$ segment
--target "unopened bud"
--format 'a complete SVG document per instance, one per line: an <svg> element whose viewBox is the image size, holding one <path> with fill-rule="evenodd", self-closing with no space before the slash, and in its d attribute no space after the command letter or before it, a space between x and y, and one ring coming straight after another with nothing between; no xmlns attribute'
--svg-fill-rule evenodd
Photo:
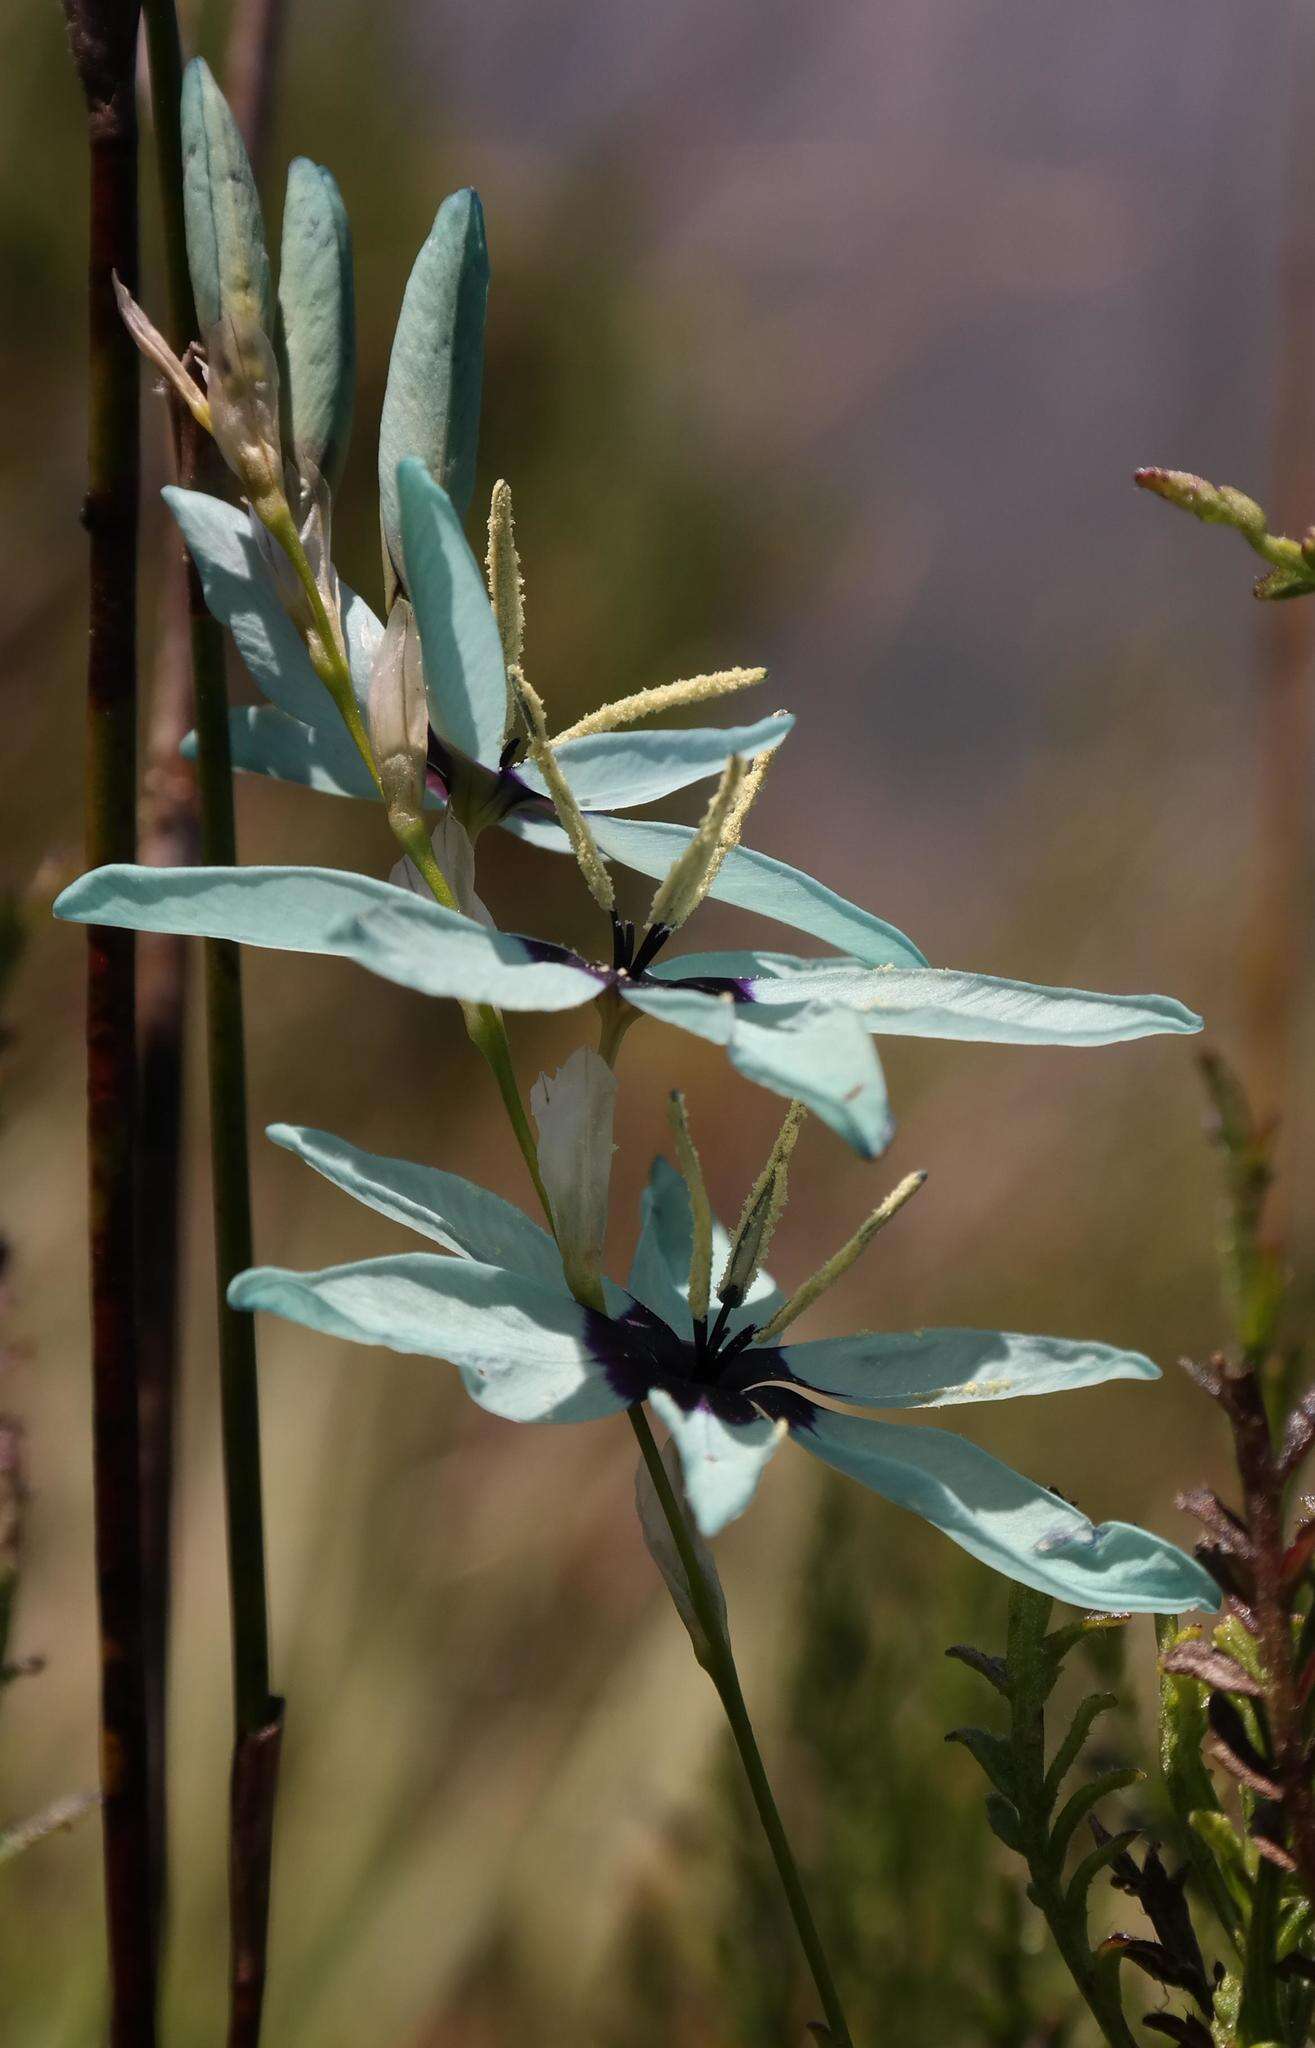
<svg viewBox="0 0 1315 2048"><path fill-rule="evenodd" d="M1137 484L1206 522L1231 526L1253 541L1263 540L1267 532L1267 518L1262 508L1250 497L1231 486L1218 486L1195 474L1156 467L1138 469L1134 476Z"/></svg>
<svg viewBox="0 0 1315 2048"><path fill-rule="evenodd" d="M205 335L226 316L259 327L266 335L273 332L274 304L260 202L249 158L233 114L204 60L193 59L184 76L180 111L187 252L199 325Z"/></svg>
<svg viewBox="0 0 1315 2048"><path fill-rule="evenodd" d="M239 479L248 498L263 519L274 515L286 505L279 425L279 379L274 351L264 331L252 321L225 315L206 335L211 430L224 458Z"/></svg>
<svg viewBox="0 0 1315 2048"><path fill-rule="evenodd" d="M368 712L371 744L390 820L404 823L419 820L423 809L429 728L429 719L419 635L410 603L400 597L394 604L373 663L369 685Z"/></svg>

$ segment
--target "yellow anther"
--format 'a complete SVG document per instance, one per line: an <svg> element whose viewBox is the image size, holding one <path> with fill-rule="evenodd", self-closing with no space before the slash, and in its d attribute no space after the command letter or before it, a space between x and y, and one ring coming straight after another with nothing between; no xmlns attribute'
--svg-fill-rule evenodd
<svg viewBox="0 0 1315 2048"><path fill-rule="evenodd" d="M700 825L656 892L649 913L649 925L661 924L673 930L685 922L703 899L719 864L718 851L749 768L742 756L733 756L727 763Z"/></svg>
<svg viewBox="0 0 1315 2048"><path fill-rule="evenodd" d="M605 912L611 912L615 900L611 879L593 836L559 765L547 733L543 702L519 670L513 667L507 672L527 729L531 758L542 776L561 825L566 832L579 868L595 900Z"/></svg>
<svg viewBox="0 0 1315 2048"><path fill-rule="evenodd" d="M755 1335L754 1344L772 1342L854 1263L869 1243L916 1193L928 1177L924 1171L907 1176L871 1214L848 1241L812 1276L799 1287Z"/></svg>
<svg viewBox="0 0 1315 2048"><path fill-rule="evenodd" d="M520 668L524 647L523 582L515 540L511 493L506 481L495 482L490 507L486 569L489 594L499 632L505 665L508 671ZM509 673L505 737L510 738L516 729L516 705Z"/></svg>
<svg viewBox="0 0 1315 2048"><path fill-rule="evenodd" d="M787 1200L788 1164L807 1111L800 1101L792 1101L765 1165L747 1196L717 1291L720 1301L737 1307L744 1299L767 1255L771 1239Z"/></svg>
<svg viewBox="0 0 1315 2048"><path fill-rule="evenodd" d="M762 682L767 674L764 668L734 668L652 687L603 705L555 736L554 744L559 744L633 723L649 715L720 697Z"/></svg>

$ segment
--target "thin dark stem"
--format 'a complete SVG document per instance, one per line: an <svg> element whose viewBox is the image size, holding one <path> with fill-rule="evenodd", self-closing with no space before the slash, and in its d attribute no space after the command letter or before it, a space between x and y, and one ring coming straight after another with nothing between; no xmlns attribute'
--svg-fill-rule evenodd
<svg viewBox="0 0 1315 2048"><path fill-rule="evenodd" d="M254 1319L228 1306L227 1288L234 1274L253 1263L244 1026L240 957L234 944L209 940L204 947L212 1182L218 1298L221 1424L231 1615L235 1734L230 1787L231 1954L229 2040L232 2048L252 2048L259 2036L265 1979L272 1833L283 1702L271 1696L258 1383ZM236 848L223 635L207 608L194 565L184 558L197 735L201 857L207 865L234 865ZM181 92L182 59L174 0L146 0L173 333L179 345L196 332L183 224L181 142L177 113ZM199 482L208 448L188 414L179 422L180 480L190 487Z"/></svg>
<svg viewBox="0 0 1315 2048"><path fill-rule="evenodd" d="M1284 1491L1256 1360L1249 1357L1233 1367L1219 1360L1219 1395L1232 1428L1237 1466L1242 1481L1244 1517L1249 1539L1248 1560L1255 1584L1250 1604L1262 1671L1271 1766L1282 1793L1292 1855L1306 1896L1315 1904L1315 1790L1312 1786L1294 1663L1290 1608L1282 1579L1285 1552Z"/></svg>
<svg viewBox="0 0 1315 2048"><path fill-rule="evenodd" d="M153 1887L158 1947L167 1888L166 1718L176 1391L179 1373L179 1281L188 941L171 935L150 934L139 940L137 1007L140 1103L138 1158L139 1227L151 1248L139 1271L143 1620L149 1691ZM152 686L138 858L144 865L181 866L195 862L198 848L194 779L178 753L191 721L191 679L187 637L186 590L180 567L165 586L161 639Z"/></svg>
<svg viewBox="0 0 1315 2048"><path fill-rule="evenodd" d="M261 177L268 150L274 100L274 90L286 23L286 0L239 0L230 31L227 66L228 100L242 133L257 177Z"/></svg>
<svg viewBox="0 0 1315 2048"><path fill-rule="evenodd" d="M702 1632L710 1648L709 1673L718 1692L781 1883L786 1902L810 1968L836 2048L852 2048L852 2039L831 1970L771 1788L751 1723L731 1648L682 1512L641 1405L627 1410L642 1456L678 1552Z"/></svg>
<svg viewBox="0 0 1315 2048"><path fill-rule="evenodd" d="M132 934L91 928L88 935L87 1036L96 1568L100 1635L103 1820L113 2048L150 2048L155 2041L157 1966L152 1907L147 1691L141 1609L141 1459L136 1337L135 1145L136 1141L135 955ZM89 324L89 474L84 519L91 541L88 690L87 851L91 865L132 859L135 850L136 564L139 488L138 369L134 350L118 319L111 273L134 285L137 267L137 141L134 76L139 10L136 0L65 0L71 48L87 104L90 162Z"/></svg>

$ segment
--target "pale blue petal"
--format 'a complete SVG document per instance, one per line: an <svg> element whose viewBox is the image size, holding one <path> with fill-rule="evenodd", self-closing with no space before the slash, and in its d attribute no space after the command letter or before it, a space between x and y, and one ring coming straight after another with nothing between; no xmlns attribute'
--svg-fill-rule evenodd
<svg viewBox="0 0 1315 2048"><path fill-rule="evenodd" d="M429 995L493 1003L512 1010L566 1010L595 1000L604 985L602 978L574 960L536 959L531 941L492 930L402 889L387 907L353 919L336 934L336 949L382 977Z"/></svg>
<svg viewBox="0 0 1315 2048"><path fill-rule="evenodd" d="M850 902L800 870L741 845L729 852L712 886L711 897L806 932L823 943L872 965L925 966L925 955L896 928ZM692 836L691 828L663 822L591 815L589 822L597 843L608 858L656 879L664 878ZM569 842L554 821L514 811L503 822L508 830L540 847L569 853Z"/></svg>
<svg viewBox="0 0 1315 2048"><path fill-rule="evenodd" d="M688 1191L682 1177L666 1158L659 1156L654 1160L641 1200L641 1227L627 1284L630 1291L681 1337L691 1338L693 1327L688 1302L692 1238L692 1218ZM767 1271L758 1271L740 1308L729 1316L727 1327L731 1334L750 1321L761 1326L786 1299ZM723 1224L713 1218L712 1277L714 1286L726 1264L731 1240Z"/></svg>
<svg viewBox="0 0 1315 2048"><path fill-rule="evenodd" d="M363 758L331 705L327 709L321 724L313 728L270 705L233 707L229 714L230 763L235 771L255 773L335 795L378 801L378 791ZM195 759L197 750L196 734L190 733L180 749L186 759Z"/></svg>
<svg viewBox="0 0 1315 2048"><path fill-rule="evenodd" d="M664 1390L653 1388L648 1400L677 1443L687 1499L701 1534L710 1539L749 1505L762 1471L787 1434L785 1426L762 1417L746 1423L725 1421L702 1403L688 1412Z"/></svg>
<svg viewBox="0 0 1315 2048"><path fill-rule="evenodd" d="M947 969L870 968L848 961L796 961L775 964L763 978L751 980L749 993L758 1004L795 1003L808 997L853 1008L873 1033L1011 1044L1105 1045L1157 1034L1200 1031L1203 1020L1174 999L1156 995L1127 995L1035 986L1027 983Z"/></svg>
<svg viewBox="0 0 1315 2048"><path fill-rule="evenodd" d="M692 1221L688 1192L682 1177L664 1157L655 1158L640 1201L641 1226L627 1282L630 1292L680 1336L692 1337L692 1322L687 1301L692 1243Z"/></svg>
<svg viewBox="0 0 1315 2048"><path fill-rule="evenodd" d="M904 1333L871 1333L786 1346L781 1355L791 1374L814 1390L876 1408L930 1407L1052 1393L1122 1379L1157 1380L1159 1369L1145 1356L1102 1344L1004 1332L951 1328Z"/></svg>
<svg viewBox="0 0 1315 2048"><path fill-rule="evenodd" d="M621 984L621 992L636 1008L725 1047L732 1065L746 1077L782 1095L801 1100L865 1157L877 1156L889 1142L893 1130L882 1072L862 1023L847 1009L814 1004L760 1006L685 988L659 988Z"/></svg>
<svg viewBox="0 0 1315 2048"><path fill-rule="evenodd" d="M407 582L421 638L430 720L435 732L466 756L496 770L507 724L507 679L499 634L482 572L467 542L450 499L416 458L401 463L398 479Z"/></svg>
<svg viewBox="0 0 1315 2048"><path fill-rule="evenodd" d="M458 1368L471 1398L493 1413L515 1421L583 1421L614 1413L626 1405L612 1390L588 1345L588 1313L569 1296L493 1266L421 1252L356 1262L308 1274L275 1268L255 1268L237 1276L228 1290L234 1308L271 1312L332 1337L445 1359Z"/></svg>
<svg viewBox="0 0 1315 2048"><path fill-rule="evenodd" d="M602 733L564 742L555 754L581 807L623 808L652 802L707 777L719 775L732 755L753 756L776 749L796 723L790 714L778 714L748 725L730 727ZM542 776L530 761L516 771L522 782L546 798Z"/></svg>
<svg viewBox="0 0 1315 2048"><path fill-rule="evenodd" d="M266 1136L366 1206L469 1259L510 1270L551 1290L566 1291L560 1255L552 1238L515 1205L457 1175L412 1162L371 1154L330 1133L284 1124L272 1124Z"/></svg>
<svg viewBox="0 0 1315 2048"><path fill-rule="evenodd" d="M198 570L209 610L227 627L248 670L263 693L286 712L312 726L322 725L335 713L325 685L317 678L301 639L281 603L274 581L252 535L250 514L208 494L168 486L162 493L182 532ZM345 585L340 584L343 626L354 690L364 709L372 662L384 628L369 606Z"/></svg>
<svg viewBox="0 0 1315 2048"><path fill-rule="evenodd" d="M79 922L218 938L282 950L317 953L351 959L390 980L428 994L531 1010L566 1009L594 999L601 984L587 970L567 963L537 960L523 940L496 932L389 883L336 869L276 867L158 869L120 864L95 870L65 889L53 907L57 916Z"/></svg>
<svg viewBox="0 0 1315 2048"><path fill-rule="evenodd" d="M1016 1581L1080 1607L1119 1611L1177 1612L1195 1607L1218 1608L1220 1592L1205 1570L1177 1547L1152 1534L1119 1522L1096 1525L1058 1496L1024 1478L975 1445L949 1431L845 1416L818 1408L809 1424L794 1426L794 1439L818 1458L932 1523L973 1555Z"/></svg>

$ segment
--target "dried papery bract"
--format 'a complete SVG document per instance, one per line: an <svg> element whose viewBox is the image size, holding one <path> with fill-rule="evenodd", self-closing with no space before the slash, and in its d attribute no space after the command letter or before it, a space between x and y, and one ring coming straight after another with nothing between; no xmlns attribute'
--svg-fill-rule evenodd
<svg viewBox="0 0 1315 2048"><path fill-rule="evenodd" d="M568 1286L580 1301L604 1308L601 1278L612 1160L614 1115L618 1086L616 1075L596 1051L581 1045L554 1076L541 1075L530 1094L531 1109L537 1123L540 1167L551 1204L557 1241Z"/></svg>

